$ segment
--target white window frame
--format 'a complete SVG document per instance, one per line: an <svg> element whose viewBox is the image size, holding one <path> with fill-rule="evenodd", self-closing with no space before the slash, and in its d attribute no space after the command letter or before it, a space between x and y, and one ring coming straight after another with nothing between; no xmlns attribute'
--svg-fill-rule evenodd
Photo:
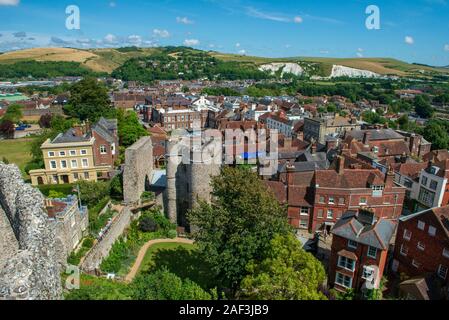
<svg viewBox="0 0 449 320"><path fill-rule="evenodd" d="M425 229L425 224L426 226L425 222L424 222L420 220L418 222L418 226L417 226L419 230L420 230L424 231Z"/></svg>
<svg viewBox="0 0 449 320"><path fill-rule="evenodd" d="M104 155L107 154L107 146L105 145L101 145L100 148L100 154Z"/></svg>
<svg viewBox="0 0 449 320"><path fill-rule="evenodd" d="M406 256L408 255L408 251L409 251L408 247L403 244L402 244L400 248L400 253L402 256Z"/></svg>
<svg viewBox="0 0 449 320"><path fill-rule="evenodd" d="M87 158L83 158L82 161L82 168L88 168L89 166L89 160ZM85 165L85 160L87 163L87 165Z"/></svg>
<svg viewBox="0 0 449 320"><path fill-rule="evenodd" d="M368 200L367 197L360 197L359 205L366 205L368 204ZM365 201L362 201L362 199L365 199Z"/></svg>
<svg viewBox="0 0 449 320"><path fill-rule="evenodd" d="M357 242L352 240L348 240L348 247L353 249L357 249L358 248L358 244ZM354 244L355 242L355 246Z"/></svg>
<svg viewBox="0 0 449 320"><path fill-rule="evenodd" d="M338 268L339 267L349 271L354 272L355 270L356 265L356 261L343 256L339 256L337 266L338 264ZM352 268L348 268L348 265L351 261L352 263Z"/></svg>
<svg viewBox="0 0 449 320"><path fill-rule="evenodd" d="M49 151L48 153L48 157L53 158L57 155L56 154L54 151Z"/></svg>
<svg viewBox="0 0 449 320"><path fill-rule="evenodd" d="M76 156L76 150L70 150L69 152L70 156Z"/></svg>
<svg viewBox="0 0 449 320"><path fill-rule="evenodd" d="M60 157L65 157L66 155L66 151L60 151L59 154Z"/></svg>
<svg viewBox="0 0 449 320"><path fill-rule="evenodd" d="M76 159L72 159L71 162L71 168L73 169L77 169L78 167L78 163Z"/></svg>
<svg viewBox="0 0 449 320"><path fill-rule="evenodd" d="M328 204L330 204L334 205L335 203L335 197L330 196L328 202Z"/></svg>
<svg viewBox="0 0 449 320"><path fill-rule="evenodd" d="M80 154L83 155L87 155L87 149L84 149L80 151Z"/></svg>
<svg viewBox="0 0 449 320"><path fill-rule="evenodd" d="M327 212L327 219L334 219L334 210L330 209L328 209Z"/></svg>
<svg viewBox="0 0 449 320"><path fill-rule="evenodd" d="M412 266L414 266L416 268L420 268L421 267L421 263L420 263L414 259L412 261Z"/></svg>
<svg viewBox="0 0 449 320"><path fill-rule="evenodd" d="M88 172L84 172L83 175L83 179L88 180L90 179L90 173Z"/></svg>
<svg viewBox="0 0 449 320"><path fill-rule="evenodd" d="M425 244L420 241L419 241L417 245L418 250L423 251L425 251L426 246L425 245Z"/></svg>
<svg viewBox="0 0 449 320"><path fill-rule="evenodd" d="M305 207L301 207L300 211L300 215L303 216L309 216L309 208Z"/></svg>
<svg viewBox="0 0 449 320"><path fill-rule="evenodd" d="M429 226L428 232L430 236L434 236L432 237L436 236L436 233L437 229L435 227L431 226Z"/></svg>
<svg viewBox="0 0 449 320"><path fill-rule="evenodd" d="M444 280L447 278L448 269L449 268L440 264L438 268L437 273L440 278Z"/></svg>
<svg viewBox="0 0 449 320"><path fill-rule="evenodd" d="M60 163L60 168L63 169L68 169L68 165L67 160L61 160ZM62 164L65 163L65 166Z"/></svg>
<svg viewBox="0 0 449 320"><path fill-rule="evenodd" d="M350 289L352 288L353 278L338 272L336 272L336 276L335 283L345 288ZM345 283L345 280L349 280L349 285L348 287ZM339 281L340 278L343 281Z"/></svg>
<svg viewBox="0 0 449 320"><path fill-rule="evenodd" d="M449 258L449 249L448 248L444 248L443 251L443 255L444 257Z"/></svg>
<svg viewBox="0 0 449 320"><path fill-rule="evenodd" d="M57 161L53 160L51 160L50 163L50 168L54 170L57 169Z"/></svg>
<svg viewBox="0 0 449 320"><path fill-rule="evenodd" d="M374 259L377 259L378 253L379 250L377 248L370 246L369 245L367 252L367 256ZM375 249L376 251L375 255L372 255L370 251L372 250L370 249Z"/></svg>
<svg viewBox="0 0 449 320"><path fill-rule="evenodd" d="M412 232L406 229L404 230L403 239L409 241L410 241L412 236Z"/></svg>

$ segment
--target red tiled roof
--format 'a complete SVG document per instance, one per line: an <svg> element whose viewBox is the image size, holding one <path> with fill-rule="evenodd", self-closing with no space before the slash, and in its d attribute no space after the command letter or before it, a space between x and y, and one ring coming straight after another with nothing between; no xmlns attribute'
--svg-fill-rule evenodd
<svg viewBox="0 0 449 320"><path fill-rule="evenodd" d="M273 192L277 199L281 204L285 204L287 200L287 197L285 185L281 182L277 181L264 181L264 182L269 189Z"/></svg>
<svg viewBox="0 0 449 320"><path fill-rule="evenodd" d="M384 184L384 176L379 170L375 169L344 169L342 174L340 174L334 170L317 170L315 175L316 185L319 185L319 187L336 188L367 188L369 183Z"/></svg>

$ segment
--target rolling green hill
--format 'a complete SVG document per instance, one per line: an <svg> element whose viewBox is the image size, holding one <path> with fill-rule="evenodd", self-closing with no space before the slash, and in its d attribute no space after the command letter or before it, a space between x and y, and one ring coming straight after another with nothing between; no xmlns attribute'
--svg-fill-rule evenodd
<svg viewBox="0 0 449 320"><path fill-rule="evenodd" d="M221 53L213 51L207 52L184 47L144 48L129 47L116 49L97 49L85 50L69 48L38 48L4 53L0 55L0 66L5 65L13 66L17 64L31 61L39 63L46 63L54 68L63 69L72 66L81 74L86 70L97 73L103 73L119 75L130 80L143 80L138 77L149 80L163 78L170 79L183 73L189 79L198 76L208 76L219 73L219 79L223 73L228 75L228 79L241 79L242 75L260 78L259 67L265 64L284 62L296 63L302 67L308 75L329 76L333 65L337 65L369 71L384 75L427 77L440 74L449 74L449 68L437 68L425 65L411 64L398 60L386 58L326 58L304 57L270 58ZM55 66L50 62L57 62L62 64ZM145 76L138 76L143 72L147 72ZM131 78L127 73L134 74ZM161 65L166 62L166 66Z"/></svg>

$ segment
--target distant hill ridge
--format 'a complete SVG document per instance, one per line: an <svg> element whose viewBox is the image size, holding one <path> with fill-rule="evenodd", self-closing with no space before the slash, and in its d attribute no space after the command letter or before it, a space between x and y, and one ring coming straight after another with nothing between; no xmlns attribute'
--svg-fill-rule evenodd
<svg viewBox="0 0 449 320"><path fill-rule="evenodd" d="M189 55L195 56L195 64L204 67L199 59L215 58L216 64L234 63L236 65L240 64L249 70L259 70L264 69L274 73L278 71L282 74L290 72L299 76L302 72L310 76L320 76L329 77L336 66L355 69L362 71L354 73L362 75L367 74L406 76L414 76L433 75L441 73L449 73L449 67L435 67L419 64L411 64L398 60L386 58L334 58L300 57L274 58L256 57L222 53L213 51L203 51L185 47L170 47L148 48L126 47L128 48L104 49L94 49L84 50L72 48L38 48L7 52L0 55L0 66L5 64L9 65L25 61L50 62L74 62L91 71L110 74L132 61L141 61L145 62L146 58L156 56L160 59L178 59L176 68L182 67L186 62L177 58L180 56L185 57ZM287 64L280 71L269 64ZM172 72L177 70L164 70Z"/></svg>

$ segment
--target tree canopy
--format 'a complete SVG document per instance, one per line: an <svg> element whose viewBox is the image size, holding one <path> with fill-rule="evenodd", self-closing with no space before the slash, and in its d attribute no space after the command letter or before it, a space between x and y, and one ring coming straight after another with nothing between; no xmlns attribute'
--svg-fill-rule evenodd
<svg viewBox="0 0 449 320"><path fill-rule="evenodd" d="M324 283L326 276L323 265L312 255L306 252L301 248L301 243L291 234L286 235L278 235L272 239L264 260L260 262L252 261L247 265L248 275L243 279L240 293L242 297L254 300L320 300L325 299L324 294L318 290Z"/></svg>
<svg viewBox="0 0 449 320"><path fill-rule="evenodd" d="M275 198L273 194L269 193L256 174L245 168L238 168L224 167L220 176L213 178L212 184L214 201L211 205L201 201L199 206L188 214L189 221L194 231L193 234L198 247L204 258L211 266L216 275L220 285L231 290L231 295L235 294L242 280L248 273L246 267L250 261L262 261L265 257L265 253L270 245L270 241L278 234L285 235L292 231L287 222L287 215L286 211Z"/></svg>

